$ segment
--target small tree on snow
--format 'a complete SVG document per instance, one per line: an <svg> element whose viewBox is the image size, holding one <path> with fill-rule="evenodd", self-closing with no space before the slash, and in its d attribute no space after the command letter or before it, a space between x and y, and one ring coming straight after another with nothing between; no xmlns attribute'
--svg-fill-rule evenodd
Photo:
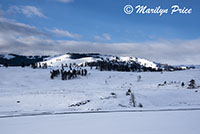
<svg viewBox="0 0 200 134"><path fill-rule="evenodd" d="M185 85L184 81L183 83L182 81L181 86L184 87Z"/></svg>
<svg viewBox="0 0 200 134"><path fill-rule="evenodd" d="M126 96L129 96L131 94L131 90L129 88L127 92L126 91Z"/></svg>
<svg viewBox="0 0 200 134"><path fill-rule="evenodd" d="M138 77L137 75L137 80L138 82L141 81L141 75L139 75Z"/></svg>
<svg viewBox="0 0 200 134"><path fill-rule="evenodd" d="M188 89L194 89L196 85L195 82L194 78L193 80L192 78L189 82L188 87Z"/></svg>
<svg viewBox="0 0 200 134"><path fill-rule="evenodd" d="M132 106L133 104L133 107L136 107L136 103L134 94L132 92L130 95L130 102Z"/></svg>
<svg viewBox="0 0 200 134"><path fill-rule="evenodd" d="M142 103L139 103L138 107L142 108L143 107Z"/></svg>

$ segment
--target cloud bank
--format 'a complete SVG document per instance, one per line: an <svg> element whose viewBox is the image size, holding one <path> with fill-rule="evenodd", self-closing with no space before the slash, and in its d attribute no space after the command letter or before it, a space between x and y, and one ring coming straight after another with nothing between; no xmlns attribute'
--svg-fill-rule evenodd
<svg viewBox="0 0 200 134"><path fill-rule="evenodd" d="M51 55L60 54L70 52L75 52L86 53L93 52L97 53L118 55L125 56L134 56L138 57L145 58L158 62L172 64L200 64L200 39L190 40L173 40L169 41L165 40L161 40L149 42L137 43L136 42L130 43L112 43L92 42L86 41L64 40L55 40L51 39L47 32L43 32L36 28L26 24L20 23L2 18L0 18L0 53L13 53L29 55L47 55L45 54ZM62 35L74 37L71 34L61 30L55 30L54 32L60 33Z"/></svg>

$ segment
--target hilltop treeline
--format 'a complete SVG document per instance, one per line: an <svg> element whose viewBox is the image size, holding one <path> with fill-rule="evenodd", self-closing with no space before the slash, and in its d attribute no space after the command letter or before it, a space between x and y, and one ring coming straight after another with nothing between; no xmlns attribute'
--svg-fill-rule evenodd
<svg viewBox="0 0 200 134"><path fill-rule="evenodd" d="M26 56L14 54L8 54L7 56L11 57L12 58L8 58L4 55L0 55L0 64L4 66L29 66L38 62L40 62L44 60L46 58L50 56Z"/></svg>
<svg viewBox="0 0 200 134"><path fill-rule="evenodd" d="M129 62L125 62L117 60L113 60L105 59L107 60L101 59L103 60L100 60L93 62L86 63L85 66L94 67L97 69L99 69L101 71L115 71L132 72L144 72L149 71L154 72L159 71L157 72L164 71L169 71L184 70L180 67L178 67L170 66L166 64L161 65L156 68L148 67L143 66L133 61ZM187 69L189 69L188 67Z"/></svg>

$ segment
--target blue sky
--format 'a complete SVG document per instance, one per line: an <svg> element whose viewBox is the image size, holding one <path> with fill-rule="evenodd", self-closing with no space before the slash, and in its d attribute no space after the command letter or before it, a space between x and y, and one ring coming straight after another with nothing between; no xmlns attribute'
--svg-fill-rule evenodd
<svg viewBox="0 0 200 134"><path fill-rule="evenodd" d="M1 26L3 30L0 29L0 32L13 31L7 34L10 35L10 43L5 46L5 42L2 34L2 41L0 43L4 45L1 50L2 53L11 52L26 54L48 54L55 54L67 52L95 52L135 56L157 60L161 62L165 61L175 65L181 59L181 63L190 64L195 64L200 55L196 54L196 49L199 50L199 46L200 32L199 28L200 20L200 2L196 0L113 0L0 0L0 16L2 20ZM145 5L150 8L154 8L158 6L170 9L172 5L178 5L181 7L192 8L192 14L177 14L171 15L170 13L160 16L157 14L138 14L134 13L130 15L124 13L123 9L126 4L131 4L132 6L141 5ZM178 52L170 52L175 48L184 48L180 53L181 57L174 60L174 56ZM18 50L11 50L11 44L11 43L16 42L20 45L16 46ZM190 44L194 44L195 41L195 46L190 46L193 52L185 54ZM46 48L44 46L45 42L51 44L46 46L48 50L38 51ZM59 44L60 49L56 49L55 43ZM34 47L34 51L27 51L29 45L32 50ZM22 25L24 25L23 30L20 28L16 29ZM156 54L158 49L162 48L158 54ZM141 46L141 49L135 48L137 46ZM41 34L35 34L34 30L36 31ZM152 53L146 52L152 49ZM89 46L89 50L84 48ZM105 50L102 50L107 48L111 51ZM9 26L5 24L9 22ZM26 31L25 34L21 32ZM81 46L80 44L86 44ZM179 44L185 44L182 46ZM186 57L183 55L189 55ZM28 33L29 29L31 32ZM64 52L63 48L66 49ZM11 33L16 33L15 35ZM53 48L52 50L49 46ZM139 53L138 51L143 51Z"/></svg>

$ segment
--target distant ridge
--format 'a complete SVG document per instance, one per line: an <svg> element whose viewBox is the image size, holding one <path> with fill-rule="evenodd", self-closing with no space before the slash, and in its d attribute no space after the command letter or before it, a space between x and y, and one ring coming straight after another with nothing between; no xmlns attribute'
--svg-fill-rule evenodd
<svg viewBox="0 0 200 134"><path fill-rule="evenodd" d="M135 69L144 70L152 70L156 71L161 70L171 71L176 70L181 70L190 68L194 68L194 66L183 66L185 65L177 66L172 66L167 64L163 64L152 61L146 59L135 57L116 56L103 54L95 53L65 53L67 54L63 54L52 56L28 56L13 54L0 54L0 64L2 65L15 66L21 66L23 63L26 67L34 63L38 63L45 64L50 67L59 67L63 64L67 64L74 63L81 65L82 64L89 63L90 65L94 65L96 66L100 64L104 64L111 66L117 65L124 66L130 66L134 65Z"/></svg>

